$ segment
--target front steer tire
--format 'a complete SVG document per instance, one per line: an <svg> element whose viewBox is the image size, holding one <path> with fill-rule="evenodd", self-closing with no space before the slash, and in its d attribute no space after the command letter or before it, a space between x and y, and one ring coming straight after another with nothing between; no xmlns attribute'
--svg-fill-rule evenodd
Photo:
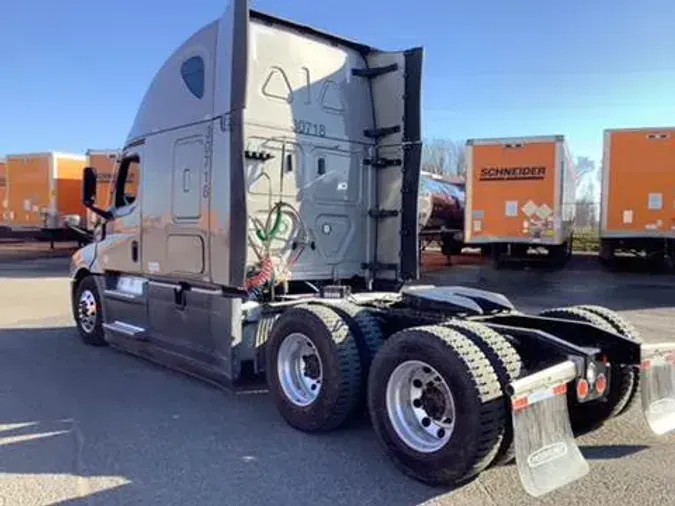
<svg viewBox="0 0 675 506"><path fill-rule="evenodd" d="M278 318L273 327L266 345L267 380L270 393L281 416L291 427L304 432L326 432L336 429L346 423L353 415L362 391L362 378L358 345L346 321L334 310L328 307L315 305L301 305L284 311ZM317 395L312 401L303 405L293 401L285 391L279 371L279 353L285 340L295 340L294 336L301 336L311 343L313 360L319 357L321 374ZM304 364L305 369L298 374L305 376L316 373L316 368L312 373L306 360ZM296 365L298 370L303 367L298 361Z"/></svg>
<svg viewBox="0 0 675 506"><path fill-rule="evenodd" d="M107 346L107 342L104 335L101 301L96 281L93 276L89 275L81 279L76 285L72 302L72 306L73 315L80 338L86 345L93 346Z"/></svg>
<svg viewBox="0 0 675 506"><path fill-rule="evenodd" d="M400 471L411 478L432 486L451 486L465 483L486 468L494 459L499 450L503 438L506 414L502 391L495 370L486 356L471 340L455 330L438 326L423 326L399 331L386 341L374 359L369 373L368 394L369 411L375 432L386 453ZM418 360L436 370L451 390L455 408L454 424L448 440L437 450L420 451L405 442L394 427L388 408L387 393L389 380L400 365ZM398 402L392 412L400 411L404 404Z"/></svg>

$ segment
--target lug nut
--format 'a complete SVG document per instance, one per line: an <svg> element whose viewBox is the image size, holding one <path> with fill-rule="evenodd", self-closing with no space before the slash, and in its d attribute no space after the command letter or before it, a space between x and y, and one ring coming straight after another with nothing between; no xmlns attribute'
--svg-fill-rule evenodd
<svg viewBox="0 0 675 506"><path fill-rule="evenodd" d="M428 418L426 417L422 419L422 424L424 427L428 427L431 423L431 420Z"/></svg>
<svg viewBox="0 0 675 506"><path fill-rule="evenodd" d="M439 438L443 438L445 435L445 430L441 428L437 432L437 437Z"/></svg>
<svg viewBox="0 0 675 506"><path fill-rule="evenodd" d="M413 386L416 388L422 388L423 385L421 380L417 379L416 378L413 382Z"/></svg>
<svg viewBox="0 0 675 506"><path fill-rule="evenodd" d="M413 406L416 408L420 408L422 405L422 401L419 399L414 399L413 402Z"/></svg>

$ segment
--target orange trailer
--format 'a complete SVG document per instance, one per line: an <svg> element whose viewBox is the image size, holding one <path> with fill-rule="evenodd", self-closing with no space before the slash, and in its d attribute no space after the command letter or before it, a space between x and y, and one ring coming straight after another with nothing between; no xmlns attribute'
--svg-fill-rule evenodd
<svg viewBox="0 0 675 506"><path fill-rule="evenodd" d="M8 204L7 199L7 188L6 165L6 159L0 159L0 228L2 228L2 224L5 222L6 218Z"/></svg>
<svg viewBox="0 0 675 506"><path fill-rule="evenodd" d="M494 260L499 263L508 258L524 259L533 249L540 253L544 250L546 254L538 257L563 265L571 254L575 213L576 170L564 136L519 137L495 139L470 139L466 146L467 182L466 186L465 243L469 246L477 246L493 255Z"/></svg>
<svg viewBox="0 0 675 506"><path fill-rule="evenodd" d="M97 206L106 210L111 203L110 200L117 164L119 154L119 150L93 150L89 149L86 154L87 160L87 165L95 168L97 173ZM87 228L93 227L97 217L93 212L87 210Z"/></svg>
<svg viewBox="0 0 675 506"><path fill-rule="evenodd" d="M602 195L600 217L601 259L605 261L611 260L617 252L628 252L655 259L664 259L672 266L675 255L675 127L659 128L609 129L604 131L604 149L602 169Z"/></svg>
<svg viewBox="0 0 675 506"><path fill-rule="evenodd" d="M66 222L77 225L84 219L85 211L81 201L81 187L82 171L86 161L85 156L52 152L47 153L15 154L7 155L6 173L8 193L5 224L14 232L23 232L58 231L66 229Z"/></svg>

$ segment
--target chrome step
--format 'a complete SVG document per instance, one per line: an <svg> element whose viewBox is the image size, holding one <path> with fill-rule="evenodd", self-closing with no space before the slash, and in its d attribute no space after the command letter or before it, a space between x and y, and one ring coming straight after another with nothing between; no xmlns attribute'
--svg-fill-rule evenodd
<svg viewBox="0 0 675 506"><path fill-rule="evenodd" d="M113 332L123 335L130 338L139 339L143 339L147 337L146 329L127 323L119 321L116 321L112 323L103 323L104 329Z"/></svg>

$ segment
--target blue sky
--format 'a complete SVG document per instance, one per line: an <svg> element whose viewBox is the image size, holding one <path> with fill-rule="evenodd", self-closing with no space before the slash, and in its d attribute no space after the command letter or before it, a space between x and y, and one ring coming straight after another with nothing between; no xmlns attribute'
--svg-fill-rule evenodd
<svg viewBox="0 0 675 506"><path fill-rule="evenodd" d="M569 0L565 2L474 0L470 1L404 0L254 0L252 6L389 50L421 45L425 47L423 102L424 135L430 137L466 138L521 135L566 134L573 153L600 160L603 128L642 126L667 126L675 124L675 29L675 1L595 1ZM169 54L194 31L221 14L225 0L204 0L187 2L150 0L26 0L4 2L0 15L0 154L54 150L74 152L119 147L125 138L139 102L153 75Z"/></svg>

